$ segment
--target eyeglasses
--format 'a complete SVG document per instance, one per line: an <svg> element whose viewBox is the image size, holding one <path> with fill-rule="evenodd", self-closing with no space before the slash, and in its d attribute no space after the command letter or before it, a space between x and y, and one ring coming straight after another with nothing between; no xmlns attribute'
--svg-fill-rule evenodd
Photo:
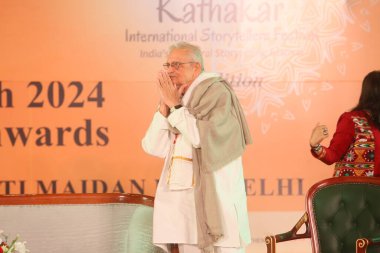
<svg viewBox="0 0 380 253"><path fill-rule="evenodd" d="M185 64L196 63L192 61L193 62L175 62L167 63L163 64L164 69L167 70L171 67L175 68L177 71L181 65Z"/></svg>

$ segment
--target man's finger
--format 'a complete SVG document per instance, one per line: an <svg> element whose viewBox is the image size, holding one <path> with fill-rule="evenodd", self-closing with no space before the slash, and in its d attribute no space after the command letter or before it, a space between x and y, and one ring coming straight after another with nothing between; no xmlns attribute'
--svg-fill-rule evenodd
<svg viewBox="0 0 380 253"><path fill-rule="evenodd" d="M158 81L161 87L164 85L164 81L160 72L158 75Z"/></svg>

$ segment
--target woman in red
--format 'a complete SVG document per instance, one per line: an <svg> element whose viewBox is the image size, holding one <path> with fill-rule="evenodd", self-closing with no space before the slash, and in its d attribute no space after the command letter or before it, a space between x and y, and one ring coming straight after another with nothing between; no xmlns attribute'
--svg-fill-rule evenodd
<svg viewBox="0 0 380 253"><path fill-rule="evenodd" d="M324 125L318 125L313 129L310 141L311 151L314 157L329 165L335 163L334 177L345 176L380 176L380 71L371 71L364 79L362 83L362 89L358 105L349 112L346 112L341 115L338 121L336 130L330 143L329 147L325 147L320 144L324 139L328 137L328 128Z"/></svg>

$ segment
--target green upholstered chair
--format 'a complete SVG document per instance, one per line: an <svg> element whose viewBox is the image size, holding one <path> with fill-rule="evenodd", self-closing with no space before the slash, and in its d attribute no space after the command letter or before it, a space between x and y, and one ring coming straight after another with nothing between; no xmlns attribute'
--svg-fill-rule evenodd
<svg viewBox="0 0 380 253"><path fill-rule="evenodd" d="M276 243L298 239L310 238L313 253L349 253L380 252L380 178L366 177L336 177L320 181L312 186L309 190L306 197L306 212L291 230L285 233L265 237L268 253L276 253ZM301 227L305 227L304 233L299 233Z"/></svg>

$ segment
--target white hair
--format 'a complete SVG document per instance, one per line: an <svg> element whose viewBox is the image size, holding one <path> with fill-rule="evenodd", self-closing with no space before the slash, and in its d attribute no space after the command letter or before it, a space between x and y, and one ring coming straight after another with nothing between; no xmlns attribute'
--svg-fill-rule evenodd
<svg viewBox="0 0 380 253"><path fill-rule="evenodd" d="M203 59L201 51L199 47L195 45L185 42L179 42L174 44L169 47L169 55L173 50L178 49L182 49L189 50L192 54L193 60L196 62L200 63L202 72L204 70Z"/></svg>

